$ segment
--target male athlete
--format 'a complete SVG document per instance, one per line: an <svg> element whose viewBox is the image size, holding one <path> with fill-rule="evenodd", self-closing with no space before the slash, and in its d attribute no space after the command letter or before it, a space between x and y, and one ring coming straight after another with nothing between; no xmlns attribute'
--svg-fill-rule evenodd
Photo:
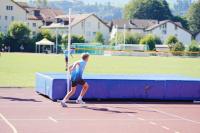
<svg viewBox="0 0 200 133"><path fill-rule="evenodd" d="M80 104L84 104L86 103L82 101L82 98L86 92L88 90L89 86L82 78L82 75L85 68L87 61L88 63L89 57L89 53L84 53L81 55L82 59L82 60L76 62L69 67L69 70L71 74L72 89L71 90L66 96L60 103L61 106L63 107L67 107L66 102L75 92L76 91L76 87L78 84L82 86L83 86L83 88L80 95L76 101L76 102Z"/></svg>
<svg viewBox="0 0 200 133"><path fill-rule="evenodd" d="M64 52L65 56L66 68L65 70L67 71L68 69L68 50L65 50ZM70 51L70 54L73 58L72 54L72 50L73 52L72 48Z"/></svg>

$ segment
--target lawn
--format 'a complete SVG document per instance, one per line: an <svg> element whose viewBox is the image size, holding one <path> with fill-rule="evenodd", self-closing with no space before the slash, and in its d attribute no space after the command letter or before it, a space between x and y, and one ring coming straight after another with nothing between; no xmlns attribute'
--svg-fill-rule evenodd
<svg viewBox="0 0 200 133"><path fill-rule="evenodd" d="M196 77L200 77L200 58L190 58L160 57L130 57L106 56L92 55L88 63L86 68L85 73L100 74L179 74ZM7 54L3 53L0 58L0 86L14 86L31 87L35 87L35 76L36 72L58 72L64 73L65 65L64 59L63 55L57 55L35 54L17 54L11 53ZM74 55L72 62L80 59L80 55Z"/></svg>

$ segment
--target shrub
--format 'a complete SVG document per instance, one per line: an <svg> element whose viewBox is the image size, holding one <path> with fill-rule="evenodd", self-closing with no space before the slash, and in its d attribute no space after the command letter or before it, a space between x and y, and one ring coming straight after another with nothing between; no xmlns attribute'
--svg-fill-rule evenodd
<svg viewBox="0 0 200 133"><path fill-rule="evenodd" d="M155 43L158 44L162 44L162 42L159 36L155 35L154 39L155 37Z"/></svg>
<svg viewBox="0 0 200 133"><path fill-rule="evenodd" d="M146 44L146 39L144 38L142 38L139 43L140 44Z"/></svg>
<svg viewBox="0 0 200 133"><path fill-rule="evenodd" d="M148 45L150 50L154 50L155 48L155 38L151 35L149 35L144 38L140 40L140 44L144 44Z"/></svg>
<svg viewBox="0 0 200 133"><path fill-rule="evenodd" d="M173 43L168 45L171 52L172 51L184 51L185 49L185 47L182 42L175 42L177 43ZM173 55L178 56L182 55L182 53L172 53Z"/></svg>
<svg viewBox="0 0 200 133"><path fill-rule="evenodd" d="M178 42L178 40L176 36L174 35L170 35L169 37L168 35L167 41L166 39L165 44L172 44L173 43L174 44Z"/></svg>
<svg viewBox="0 0 200 133"><path fill-rule="evenodd" d="M188 52L199 52L200 50L199 44L194 41L196 40L192 40L191 42L187 47L185 51ZM191 55L192 56L197 56L197 54L196 53L192 53L192 54L187 53L184 55L189 56Z"/></svg>

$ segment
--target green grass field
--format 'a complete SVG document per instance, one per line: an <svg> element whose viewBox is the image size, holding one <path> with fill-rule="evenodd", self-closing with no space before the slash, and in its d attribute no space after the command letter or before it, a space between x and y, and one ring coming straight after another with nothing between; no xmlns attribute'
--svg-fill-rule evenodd
<svg viewBox="0 0 200 133"><path fill-rule="evenodd" d="M92 55L88 63L86 68L85 73L98 74L179 74L196 77L200 77L200 58L191 58L161 57L130 57L106 56ZM35 54L16 54L10 53L12 54L2 54L0 58L0 86L14 86L31 87L35 87L35 76L36 72L47 72L64 73L65 66L64 57L63 55L57 55ZM74 55L72 62L80 59L80 55Z"/></svg>

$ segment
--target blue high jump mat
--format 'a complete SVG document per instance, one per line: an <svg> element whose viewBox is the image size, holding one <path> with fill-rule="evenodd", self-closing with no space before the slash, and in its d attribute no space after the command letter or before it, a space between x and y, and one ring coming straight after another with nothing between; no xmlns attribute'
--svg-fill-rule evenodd
<svg viewBox="0 0 200 133"><path fill-rule="evenodd" d="M84 74L83 79L89 84L89 88L84 97L86 99L146 99L169 100L200 100L200 78L196 78L182 75L170 75L150 74L146 74L124 75L119 75L97 74ZM67 73L36 73L36 92L40 93L47 96L54 101L64 98L67 92ZM76 92L70 99L77 99L82 89L78 84Z"/></svg>

